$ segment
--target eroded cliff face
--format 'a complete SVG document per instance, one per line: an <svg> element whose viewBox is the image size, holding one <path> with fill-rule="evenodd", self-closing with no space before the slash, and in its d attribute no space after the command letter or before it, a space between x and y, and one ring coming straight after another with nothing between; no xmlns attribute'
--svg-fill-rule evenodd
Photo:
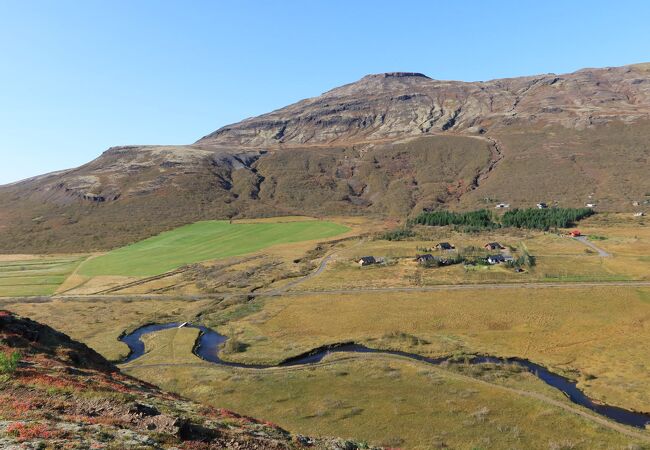
<svg viewBox="0 0 650 450"><path fill-rule="evenodd" d="M403 138L444 131L475 133L495 132L505 127L516 125L557 125L579 129L618 120L628 122L648 117L650 110L650 63L631 66L602 69L587 69L564 75L545 75L478 82L438 81L416 73L390 73L366 76L357 82L331 90L318 97L307 99L270 113L221 128L197 141L203 144L223 144L243 146L258 146L320 144L334 144Z"/></svg>

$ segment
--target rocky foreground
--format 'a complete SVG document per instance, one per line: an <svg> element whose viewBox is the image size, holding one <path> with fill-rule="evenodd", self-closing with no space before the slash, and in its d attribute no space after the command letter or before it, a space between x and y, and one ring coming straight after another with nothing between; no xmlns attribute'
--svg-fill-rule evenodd
<svg viewBox="0 0 650 450"><path fill-rule="evenodd" d="M364 444L340 439L316 439L292 434L273 424L237 414L231 411L204 406L175 395L163 392L154 386L125 375L116 367L90 348L48 327L5 311L0 311L0 449L33 449L37 448L70 449L232 449L340 449L351 450L370 447Z"/></svg>

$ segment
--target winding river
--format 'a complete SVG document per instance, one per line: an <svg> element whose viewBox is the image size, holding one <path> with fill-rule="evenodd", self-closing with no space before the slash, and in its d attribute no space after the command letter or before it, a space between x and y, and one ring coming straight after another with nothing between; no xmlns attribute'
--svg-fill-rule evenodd
<svg viewBox="0 0 650 450"><path fill-rule="evenodd" d="M400 356L433 365L438 365L451 361L449 357L431 358L407 352L375 349L351 342L331 345L320 347L303 354L289 358L276 365L247 364L224 361L219 356L220 347L228 338L206 327L189 324L185 326L201 330L194 348L193 353L204 360L222 366L253 369L262 369L274 367L286 367L319 363L328 354L341 352L354 353L371 353ZM650 413L642 413L602 404L593 401L581 390L577 386L575 382L550 371L544 367L527 360L518 358L500 358L489 356L476 356L467 361L471 364L491 363L498 364L516 364L526 369L547 384L561 391L574 403L582 406L602 416L623 424L643 429L650 423ZM169 323L147 325L139 328L131 333L121 336L120 340L128 345L131 351L129 355L122 363L127 363L135 360L145 354L145 347L141 337L147 334L163 330L180 327L180 323Z"/></svg>

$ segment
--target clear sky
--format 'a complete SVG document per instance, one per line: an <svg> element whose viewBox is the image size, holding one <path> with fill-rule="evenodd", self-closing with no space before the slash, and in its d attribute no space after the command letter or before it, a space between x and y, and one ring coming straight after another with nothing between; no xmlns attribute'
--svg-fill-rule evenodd
<svg viewBox="0 0 650 450"><path fill-rule="evenodd" d="M55 0L0 0L0 184L46 172L76 166L91 160L112 145L190 143L221 126L286 105L372 73L391 71L417 71L439 79L477 80L552 72L563 73L586 67L611 66L650 61L650 2L644 1L395 1L329 0L271 1Z"/></svg>

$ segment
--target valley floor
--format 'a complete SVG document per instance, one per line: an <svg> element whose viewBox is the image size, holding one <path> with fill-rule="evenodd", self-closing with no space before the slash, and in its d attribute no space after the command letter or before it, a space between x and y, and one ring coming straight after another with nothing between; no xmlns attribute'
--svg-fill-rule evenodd
<svg viewBox="0 0 650 450"><path fill-rule="evenodd" d="M528 359L572 380L593 399L632 410L650 412L650 352L644 342L650 340L650 227L624 216L600 216L587 219L579 227L590 243L612 256L604 256L583 243L560 234L510 230L466 234L444 228L422 227L410 240L392 241L377 239L378 233L393 225L360 218L339 219L352 230L340 237L278 245L255 252L201 263L162 277L144 276L109 280L72 273L54 298L8 298L0 299L0 306L60 329L115 361L124 358L129 350L117 337L147 323L190 322L210 327L231 338L224 359L249 363L274 363L324 345L352 341L376 348L401 350L428 356L485 354ZM388 446L410 448L538 448L543 449L650 448L650 432L598 419L528 373L496 367L433 367L391 356L336 354L315 366L258 370L217 367L201 360L191 353L198 332L194 329L160 331L145 338L147 354L123 367L127 373L200 401L271 420L295 432L350 437ZM442 241L480 254L484 243L497 241L505 247L504 253L517 255L525 251L536 257L536 264L519 274L503 265L423 267L412 259ZM359 268L357 259L370 255L384 259L385 264Z"/></svg>

